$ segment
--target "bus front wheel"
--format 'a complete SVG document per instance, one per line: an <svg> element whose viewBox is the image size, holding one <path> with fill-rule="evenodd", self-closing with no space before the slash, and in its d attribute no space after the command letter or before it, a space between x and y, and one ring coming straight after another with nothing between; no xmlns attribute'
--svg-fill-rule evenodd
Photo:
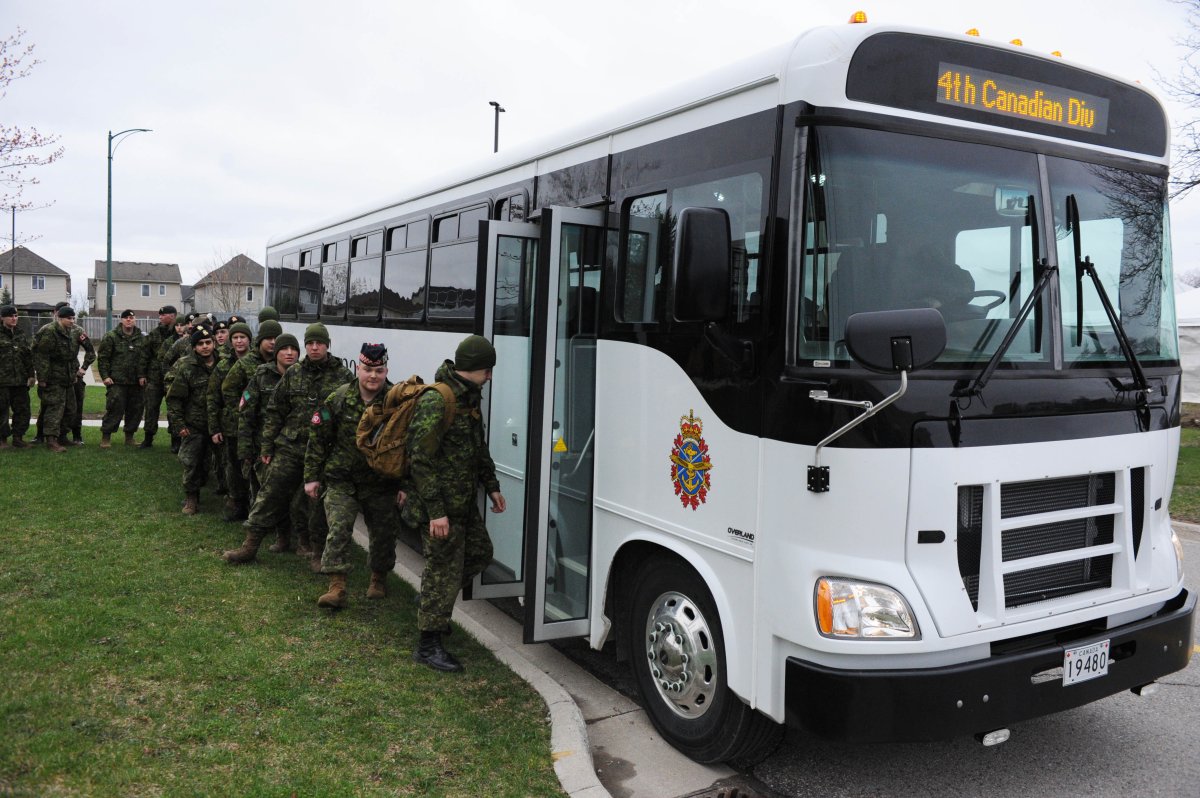
<svg viewBox="0 0 1200 798"><path fill-rule="evenodd" d="M635 679L645 707L654 726L665 739L689 757L701 763L728 762L745 767L762 759L776 747L782 737L782 727L754 710L728 689L725 651L721 623L711 594L698 574L687 565L668 557L652 557L642 563L634 576L630 617L626 625Z"/></svg>

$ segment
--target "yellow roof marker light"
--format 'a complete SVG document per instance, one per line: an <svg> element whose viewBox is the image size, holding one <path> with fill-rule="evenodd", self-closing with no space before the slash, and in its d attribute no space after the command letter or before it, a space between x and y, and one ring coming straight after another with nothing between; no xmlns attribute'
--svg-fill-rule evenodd
<svg viewBox="0 0 1200 798"><path fill-rule="evenodd" d="M849 24L862 24L868 22L867 16L864 11L859 10L852 14L848 21Z"/></svg>
<svg viewBox="0 0 1200 798"><path fill-rule="evenodd" d="M1009 43L1016 46L1023 46L1023 41L1019 38L1013 38Z"/></svg>
<svg viewBox="0 0 1200 798"><path fill-rule="evenodd" d="M1063 56L1062 52L1058 50L1056 50L1051 52L1051 55L1056 56L1054 57L1062 58Z"/></svg>
<svg viewBox="0 0 1200 798"><path fill-rule="evenodd" d="M965 31L965 35L976 37L980 37L981 35L979 29L973 27Z"/></svg>

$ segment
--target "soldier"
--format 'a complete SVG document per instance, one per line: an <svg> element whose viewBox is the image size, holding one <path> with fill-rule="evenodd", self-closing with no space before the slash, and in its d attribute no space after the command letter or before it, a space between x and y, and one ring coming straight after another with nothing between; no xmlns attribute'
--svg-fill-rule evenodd
<svg viewBox="0 0 1200 798"><path fill-rule="evenodd" d="M164 397L169 391L171 382L174 378L173 368L180 358L191 352L190 336L200 315L192 312L182 319L177 319L175 324L176 338L165 341L158 354L159 367L162 374ZM180 439L172 432L171 437L171 452L177 455L180 445Z"/></svg>
<svg viewBox="0 0 1200 798"><path fill-rule="evenodd" d="M260 458L263 422L274 391L284 374L298 360L300 345L294 335L282 334L276 338L273 358L256 368L248 381L239 402L237 452L250 488L250 507L256 501L266 469Z"/></svg>
<svg viewBox="0 0 1200 798"><path fill-rule="evenodd" d="M98 348L97 366L103 383L106 387L106 409L101 426L102 435L101 448L111 448L111 436L120 426L123 418L125 425L125 446L133 446L135 434L143 415L144 389L146 382L144 346L147 338L137 326L134 310L126 309L120 315L120 324L103 337Z"/></svg>
<svg viewBox="0 0 1200 798"><path fill-rule="evenodd" d="M62 439L75 424L75 416L82 408L76 403L74 384L82 378L95 357L95 350L85 332L75 324L75 311L67 304L56 312L56 323L44 326L37 334L34 345L34 363L38 386L41 390L45 442L52 452L65 452ZM81 347L86 347L85 363L80 367L78 356ZM81 439L75 444L82 445Z"/></svg>
<svg viewBox="0 0 1200 798"><path fill-rule="evenodd" d="M218 473L223 473L227 491L225 520L245 520L232 517L238 514L238 508L246 504L247 488L237 459L236 444L237 400L240 396L240 389L233 391L233 401L227 402L223 384L236 364L253 355L250 345L252 332L243 321L233 325L229 335L230 355L219 360L213 372L208 388L209 432L214 446L215 468ZM258 364L262 361L254 358Z"/></svg>
<svg viewBox="0 0 1200 798"><path fill-rule="evenodd" d="M232 438L232 444L227 441L230 456L236 463L247 490L246 496L239 506L227 513L226 521L241 521L247 518L249 506L257 493L259 483L253 466L258 448L258 421L250 422L253 428L254 442L242 450L242 418L246 405L250 398L247 392L252 378L261 365L274 362L276 338L283 333L278 321L262 322L252 350L234 364L221 386L222 398L227 414L232 409L232 415L227 418L223 431L227 438ZM276 372L275 380L282 376L282 372ZM298 354L298 345L293 351Z"/></svg>
<svg viewBox="0 0 1200 798"><path fill-rule="evenodd" d="M210 379L209 394L210 436L212 440L211 457L216 483L215 493L219 496L228 496L227 474L223 465L226 459L226 452L223 442L224 436L220 434L220 411L218 407L215 413L216 417L214 425L214 409L212 405L214 389ZM220 382L228 372L229 362L235 359L229 339L229 323L215 319L211 328L215 339L214 355L217 364L214 370L214 377L218 380L215 389L218 405L220 401Z"/></svg>
<svg viewBox="0 0 1200 798"><path fill-rule="evenodd" d="M358 424L367 407L382 402L391 384L387 379L387 351L383 344L362 344L355 380L340 387L323 400L312 421L304 462L304 489L309 498L318 499L322 494L328 526L328 535L322 555L322 573L331 575L329 590L317 599L318 606L332 608L347 607L346 582L350 566L345 552L351 543L355 520L361 511L365 519L369 537L370 584L366 594L368 600L386 597L386 577L395 564L396 527L399 521L396 511L399 482L382 477L369 466L356 444Z"/></svg>
<svg viewBox="0 0 1200 798"><path fill-rule="evenodd" d="M153 445L153 439L157 431L164 392L162 373L158 365L158 353L164 342L175 339L175 330L176 308L171 305L164 305L158 310L159 326L147 334L143 346L143 370L146 376L144 422L144 436L139 448L150 449Z"/></svg>
<svg viewBox="0 0 1200 798"><path fill-rule="evenodd" d="M420 396L409 428L407 449L410 460L412 489L404 508L404 523L420 529L425 562L418 615L419 641L412 659L439 671L460 671L463 665L443 647L442 636L448 633L451 614L457 593L491 563L493 550L476 502L480 485L490 498L492 512L503 512L506 508L486 441L479 407L482 387L490 378L496 359L495 349L485 338L472 334L458 345L454 361L446 360L437 371L436 380L451 387L458 406L449 427L441 431L446 403L440 392L431 389Z"/></svg>
<svg viewBox="0 0 1200 798"><path fill-rule="evenodd" d="M206 484L210 462L210 442L208 434L207 388L215 366L215 341L211 332L202 325L194 329L189 338L194 352L179 362L166 396L168 419L171 433L179 437L181 443L178 456L183 468L182 482L185 496L182 512L186 515L195 515L199 508L199 491Z"/></svg>
<svg viewBox="0 0 1200 798"><path fill-rule="evenodd" d="M8 439L11 433L13 448L29 448L24 439L30 423L30 402L29 389L34 383L32 342L28 334L18 323L18 313L15 306L8 305L0 309L0 387L0 449L9 448Z"/></svg>
<svg viewBox="0 0 1200 798"><path fill-rule="evenodd" d="M314 323L307 327L305 333L305 359L287 370L273 394L263 424L260 459L269 469L245 525L248 534L240 549L225 552L224 559L232 564L254 561L262 539L283 520L295 493L302 485L308 428L322 398L328 396L337 387L354 379L349 370L328 354L330 338L324 324ZM322 527L323 509L310 507L314 520L308 524L310 534L319 533L321 548L324 542ZM293 514L293 523L300 521Z"/></svg>

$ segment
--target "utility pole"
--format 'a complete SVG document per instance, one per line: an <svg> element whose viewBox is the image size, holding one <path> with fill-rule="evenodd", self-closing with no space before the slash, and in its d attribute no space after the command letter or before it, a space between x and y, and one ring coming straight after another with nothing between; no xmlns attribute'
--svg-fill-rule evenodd
<svg viewBox="0 0 1200 798"><path fill-rule="evenodd" d="M505 110L497 101L489 101L489 103L495 110L494 115L495 119L494 128L494 153L498 153L499 127L499 114L505 112Z"/></svg>
<svg viewBox="0 0 1200 798"><path fill-rule="evenodd" d="M113 325L112 300L112 166L114 151L114 140L140 132L152 132L148 129L134 128L136 129L127 129L114 134L108 130L108 161L107 168L108 172L107 195L107 237L106 280L106 309L107 321L105 329L110 329Z"/></svg>

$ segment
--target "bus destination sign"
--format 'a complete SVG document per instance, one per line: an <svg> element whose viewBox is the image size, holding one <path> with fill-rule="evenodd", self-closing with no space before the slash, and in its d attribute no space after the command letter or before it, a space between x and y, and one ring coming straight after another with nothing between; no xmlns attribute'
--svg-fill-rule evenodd
<svg viewBox="0 0 1200 798"><path fill-rule="evenodd" d="M939 62L936 99L940 103L1104 135L1108 129L1107 121L1109 101L1104 98L1052 85L945 62Z"/></svg>

